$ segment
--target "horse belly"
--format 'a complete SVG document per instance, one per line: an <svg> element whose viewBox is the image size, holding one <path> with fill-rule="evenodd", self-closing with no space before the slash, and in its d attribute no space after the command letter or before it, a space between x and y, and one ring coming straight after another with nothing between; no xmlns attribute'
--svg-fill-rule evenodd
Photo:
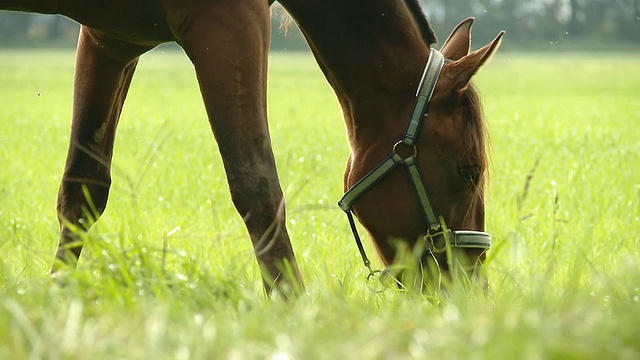
<svg viewBox="0 0 640 360"><path fill-rule="evenodd" d="M161 0L148 0L135 2L118 0L119 1L101 1L89 4L85 1L79 1L69 2L67 10L63 14L86 26L123 41L139 45L153 45L174 40L173 36L167 24L165 11Z"/></svg>

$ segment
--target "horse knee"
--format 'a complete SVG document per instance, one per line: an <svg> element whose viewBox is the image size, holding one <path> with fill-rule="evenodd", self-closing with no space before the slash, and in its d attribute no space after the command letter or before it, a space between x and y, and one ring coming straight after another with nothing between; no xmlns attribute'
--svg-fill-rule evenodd
<svg viewBox="0 0 640 360"><path fill-rule="evenodd" d="M104 212L111 184L111 177L108 169L100 169L80 174L69 171L65 172L59 188L57 209L60 222L68 221L74 223L81 223L82 219L94 221Z"/></svg>
<svg viewBox="0 0 640 360"><path fill-rule="evenodd" d="M253 176L244 176L240 178L234 178L230 179L230 190L233 203L238 212L243 218L247 224L265 221L270 223L276 220L284 211L282 191L277 180L255 175Z"/></svg>

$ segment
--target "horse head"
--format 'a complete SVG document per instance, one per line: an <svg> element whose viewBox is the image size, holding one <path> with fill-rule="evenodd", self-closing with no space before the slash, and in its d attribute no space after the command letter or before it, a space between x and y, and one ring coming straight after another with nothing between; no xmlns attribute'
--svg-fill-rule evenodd
<svg viewBox="0 0 640 360"><path fill-rule="evenodd" d="M485 210L484 203L484 189L488 163L486 151L486 129L478 94L471 79L499 46L503 32L481 49L470 52L472 17L460 23L447 39L439 52L429 48L430 55L415 97L406 100L412 114L405 121L395 120L396 130L390 132L406 131L397 141L390 155L366 174L362 174L358 169L371 168L370 162L363 166L355 166L352 158L345 179L346 197L353 196L353 210L372 236L385 263L401 263L399 267L387 270L406 285L410 278L422 288L425 279L440 280L442 274L450 275L453 268L461 268L476 275L490 245L490 238L484 231ZM383 175L374 174L382 167L395 168L396 163L405 165L408 171L391 170ZM360 184L374 181L376 185ZM387 117L394 119L394 114L388 113ZM378 144L372 138L370 144Z"/></svg>
<svg viewBox="0 0 640 360"><path fill-rule="evenodd" d="M364 5L348 1L307 1L306 6L285 0L281 2L298 23L327 79L336 92L343 111L351 150L344 178L345 194L339 204L349 217L355 237L359 241L352 215L353 213L370 234L385 265L405 263L407 253L422 270L430 264L440 270L432 273L449 273L455 262L473 268L483 260L490 241L484 230L484 186L487 168L485 124L478 96L471 79L499 46L502 32L489 44L476 51L470 51L472 18L464 20L453 31L439 51L434 50L435 35L416 1L377 0ZM361 251L367 265L366 255Z"/></svg>

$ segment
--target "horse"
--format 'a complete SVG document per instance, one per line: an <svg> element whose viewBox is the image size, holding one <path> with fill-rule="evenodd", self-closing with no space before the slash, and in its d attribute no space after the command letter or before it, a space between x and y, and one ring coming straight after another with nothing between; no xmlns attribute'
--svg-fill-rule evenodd
<svg viewBox="0 0 640 360"><path fill-rule="evenodd" d="M351 148L344 177L345 189L356 185L393 150L400 164L414 163L409 172L428 174L417 193L419 198L428 194L431 216L421 215L424 204L412 194L413 183L394 166L364 191L340 202L354 228L352 212L371 235L384 263L391 264L398 253L397 240L414 249L428 236L433 246L426 249L446 272L447 262L437 250L455 244L459 234L449 230L471 230L484 235L483 185L486 168L485 132L478 97L469 80L498 47L502 32L491 43L477 51L469 52L471 19L460 23L438 53L431 50L436 38L416 0L376 0L363 3L352 0L285 0L279 1L300 28L341 105ZM302 281L285 223L285 207L269 136L266 107L267 56L270 38L269 7L273 1L261 0L150 0L132 5L130 1L114 0L101 2L26 0L0 0L0 9L64 15L82 24L76 52L71 139L57 202L60 236L52 271L77 263L83 247L77 231L85 231L105 210L111 182L111 162L117 125L140 56L161 43L177 42L193 63L212 130L220 151L234 205L244 221L260 267L266 292L278 289L287 294L302 289ZM398 142L403 136L401 129L412 111L423 65L437 56L438 75L430 85L432 92L423 107L418 107L413 134L416 141ZM486 240L480 248L462 247L471 264L484 260Z"/></svg>

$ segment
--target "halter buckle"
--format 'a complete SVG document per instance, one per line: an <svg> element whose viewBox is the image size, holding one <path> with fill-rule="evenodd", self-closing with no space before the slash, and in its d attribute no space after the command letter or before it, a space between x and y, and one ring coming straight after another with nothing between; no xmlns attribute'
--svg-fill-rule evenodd
<svg viewBox="0 0 640 360"><path fill-rule="evenodd" d="M429 229L427 233L423 238L427 244L427 251L432 253L439 254L444 253L447 249L447 241L445 231L442 226L436 226L438 227L433 227ZM442 239L439 246L436 242L438 238Z"/></svg>

